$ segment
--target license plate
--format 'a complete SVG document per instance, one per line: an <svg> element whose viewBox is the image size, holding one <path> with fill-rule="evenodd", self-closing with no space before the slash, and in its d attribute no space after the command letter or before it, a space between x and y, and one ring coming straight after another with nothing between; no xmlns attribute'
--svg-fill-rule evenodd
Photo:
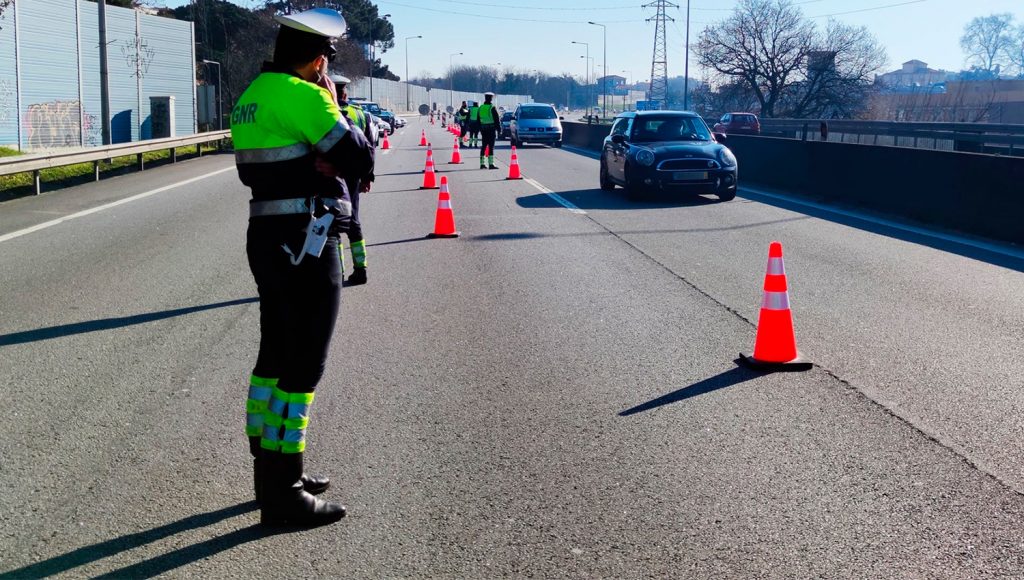
<svg viewBox="0 0 1024 580"><path fill-rule="evenodd" d="M703 181L708 179L708 172L673 172L673 180L680 181Z"/></svg>

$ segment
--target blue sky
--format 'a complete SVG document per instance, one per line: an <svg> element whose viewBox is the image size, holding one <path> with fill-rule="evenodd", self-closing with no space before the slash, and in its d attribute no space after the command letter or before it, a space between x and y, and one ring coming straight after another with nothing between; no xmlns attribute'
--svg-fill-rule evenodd
<svg viewBox="0 0 1024 580"><path fill-rule="evenodd" d="M409 71L413 77L426 73L443 77L451 61L457 64L491 65L522 70L540 70L553 74L569 73L582 78L585 72L584 46L570 44L572 40L588 42L597 77L602 75L602 28L585 23L590 20L608 24L608 72L637 80L649 80L654 32L653 23L645 22L655 11L641 8L647 0L518 0L506 3L496 0L375 0L382 14L389 13L396 30L396 46L381 58L397 74L405 79L406 37L420 35L424 38L408 40ZM959 41L964 25L977 16L1000 12L1014 13L1018 24L1024 24L1024 0L795 0L804 14L824 26L830 16L845 23L867 26L888 51L890 71L911 58L925 61L933 68L960 70L965 64ZM684 74L685 0L674 0L680 7L667 13L676 20L667 26L668 66L670 77ZM737 0L691 0L691 44L701 29L725 18ZM702 78L702 72L691 57L690 77ZM169 7L185 4L188 0L163 0ZM258 4L258 0L233 0L246 7Z"/></svg>

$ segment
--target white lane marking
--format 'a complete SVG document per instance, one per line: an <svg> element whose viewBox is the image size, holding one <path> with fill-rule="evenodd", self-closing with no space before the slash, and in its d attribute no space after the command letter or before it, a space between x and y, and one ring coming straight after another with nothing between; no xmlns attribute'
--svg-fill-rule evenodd
<svg viewBox="0 0 1024 580"><path fill-rule="evenodd" d="M799 206L809 207L826 212L856 219L927 237L964 245L1018 259L1024 259L1024 251L1008 244L1001 244L994 242L987 242L906 224L891 220L854 211L839 209L831 206L784 195L766 192L752 187L742 185L738 188L742 191L748 191L756 195L779 200Z"/></svg>
<svg viewBox="0 0 1024 580"><path fill-rule="evenodd" d="M553 191L547 188L533 179L529 178L524 178L524 181L528 183L541 192L544 193L571 212L582 215L586 215L588 213L570 202Z"/></svg>
<svg viewBox="0 0 1024 580"><path fill-rule="evenodd" d="M48 228L74 219L95 213L147 197L175 188L220 174L228 171L232 171L237 168L233 165L204 175L195 177L132 196L110 203L85 210L27 228L0 236L0 243Z"/></svg>
<svg viewBox="0 0 1024 580"><path fill-rule="evenodd" d="M600 153L589 150L580 148L573 146L563 145L563 149L567 150L574 153L578 154L598 160L600 159Z"/></svg>

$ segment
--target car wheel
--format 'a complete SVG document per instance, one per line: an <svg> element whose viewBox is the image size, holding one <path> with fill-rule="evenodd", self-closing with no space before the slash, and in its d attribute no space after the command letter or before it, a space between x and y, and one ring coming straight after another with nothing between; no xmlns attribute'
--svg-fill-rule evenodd
<svg viewBox="0 0 1024 580"><path fill-rule="evenodd" d="M734 189L721 192L717 194L719 200L724 202L733 200L737 196L737 191L734 187Z"/></svg>
<svg viewBox="0 0 1024 580"><path fill-rule="evenodd" d="M554 143L554 147L557 148L562 148L563 143L561 142L563 141L558 141Z"/></svg>
<svg viewBox="0 0 1024 580"><path fill-rule="evenodd" d="M611 191L615 189L615 184L610 179L608 175L607 167L604 161L600 162L599 179L600 188L605 191Z"/></svg>

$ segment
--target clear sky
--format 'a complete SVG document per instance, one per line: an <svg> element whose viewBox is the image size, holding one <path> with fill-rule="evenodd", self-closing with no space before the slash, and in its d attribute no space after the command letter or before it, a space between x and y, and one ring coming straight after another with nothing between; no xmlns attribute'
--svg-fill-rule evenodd
<svg viewBox="0 0 1024 580"><path fill-rule="evenodd" d="M381 13L391 14L397 44L381 58L400 77L405 78L406 37L420 35L424 38L408 40L409 73L414 77L425 73L443 77L451 62L457 64L489 65L526 70L540 70L552 74L570 73L582 79L585 72L584 46L570 44L571 40L588 43L597 76L602 76L602 27L587 24L588 20L607 24L607 58L609 73L637 80L649 80L654 37L654 24L645 21L655 13L640 6L650 0L492 0L375 0ZM958 42L964 27L973 17L1000 12L1014 13L1018 24L1024 24L1024 0L795 0L802 12L824 26L830 16L845 23L866 26L887 49L891 71L911 58L925 61L933 68L959 70L964 67L964 57ZM667 11L676 20L667 24L668 76L683 75L686 20L686 0L673 0L681 7ZM737 0L691 0L691 45L702 29L726 17ZM702 72L691 57L690 77L702 78ZM169 7L185 4L188 0L164 0ZM233 0L242 6L253 6L259 0Z"/></svg>

